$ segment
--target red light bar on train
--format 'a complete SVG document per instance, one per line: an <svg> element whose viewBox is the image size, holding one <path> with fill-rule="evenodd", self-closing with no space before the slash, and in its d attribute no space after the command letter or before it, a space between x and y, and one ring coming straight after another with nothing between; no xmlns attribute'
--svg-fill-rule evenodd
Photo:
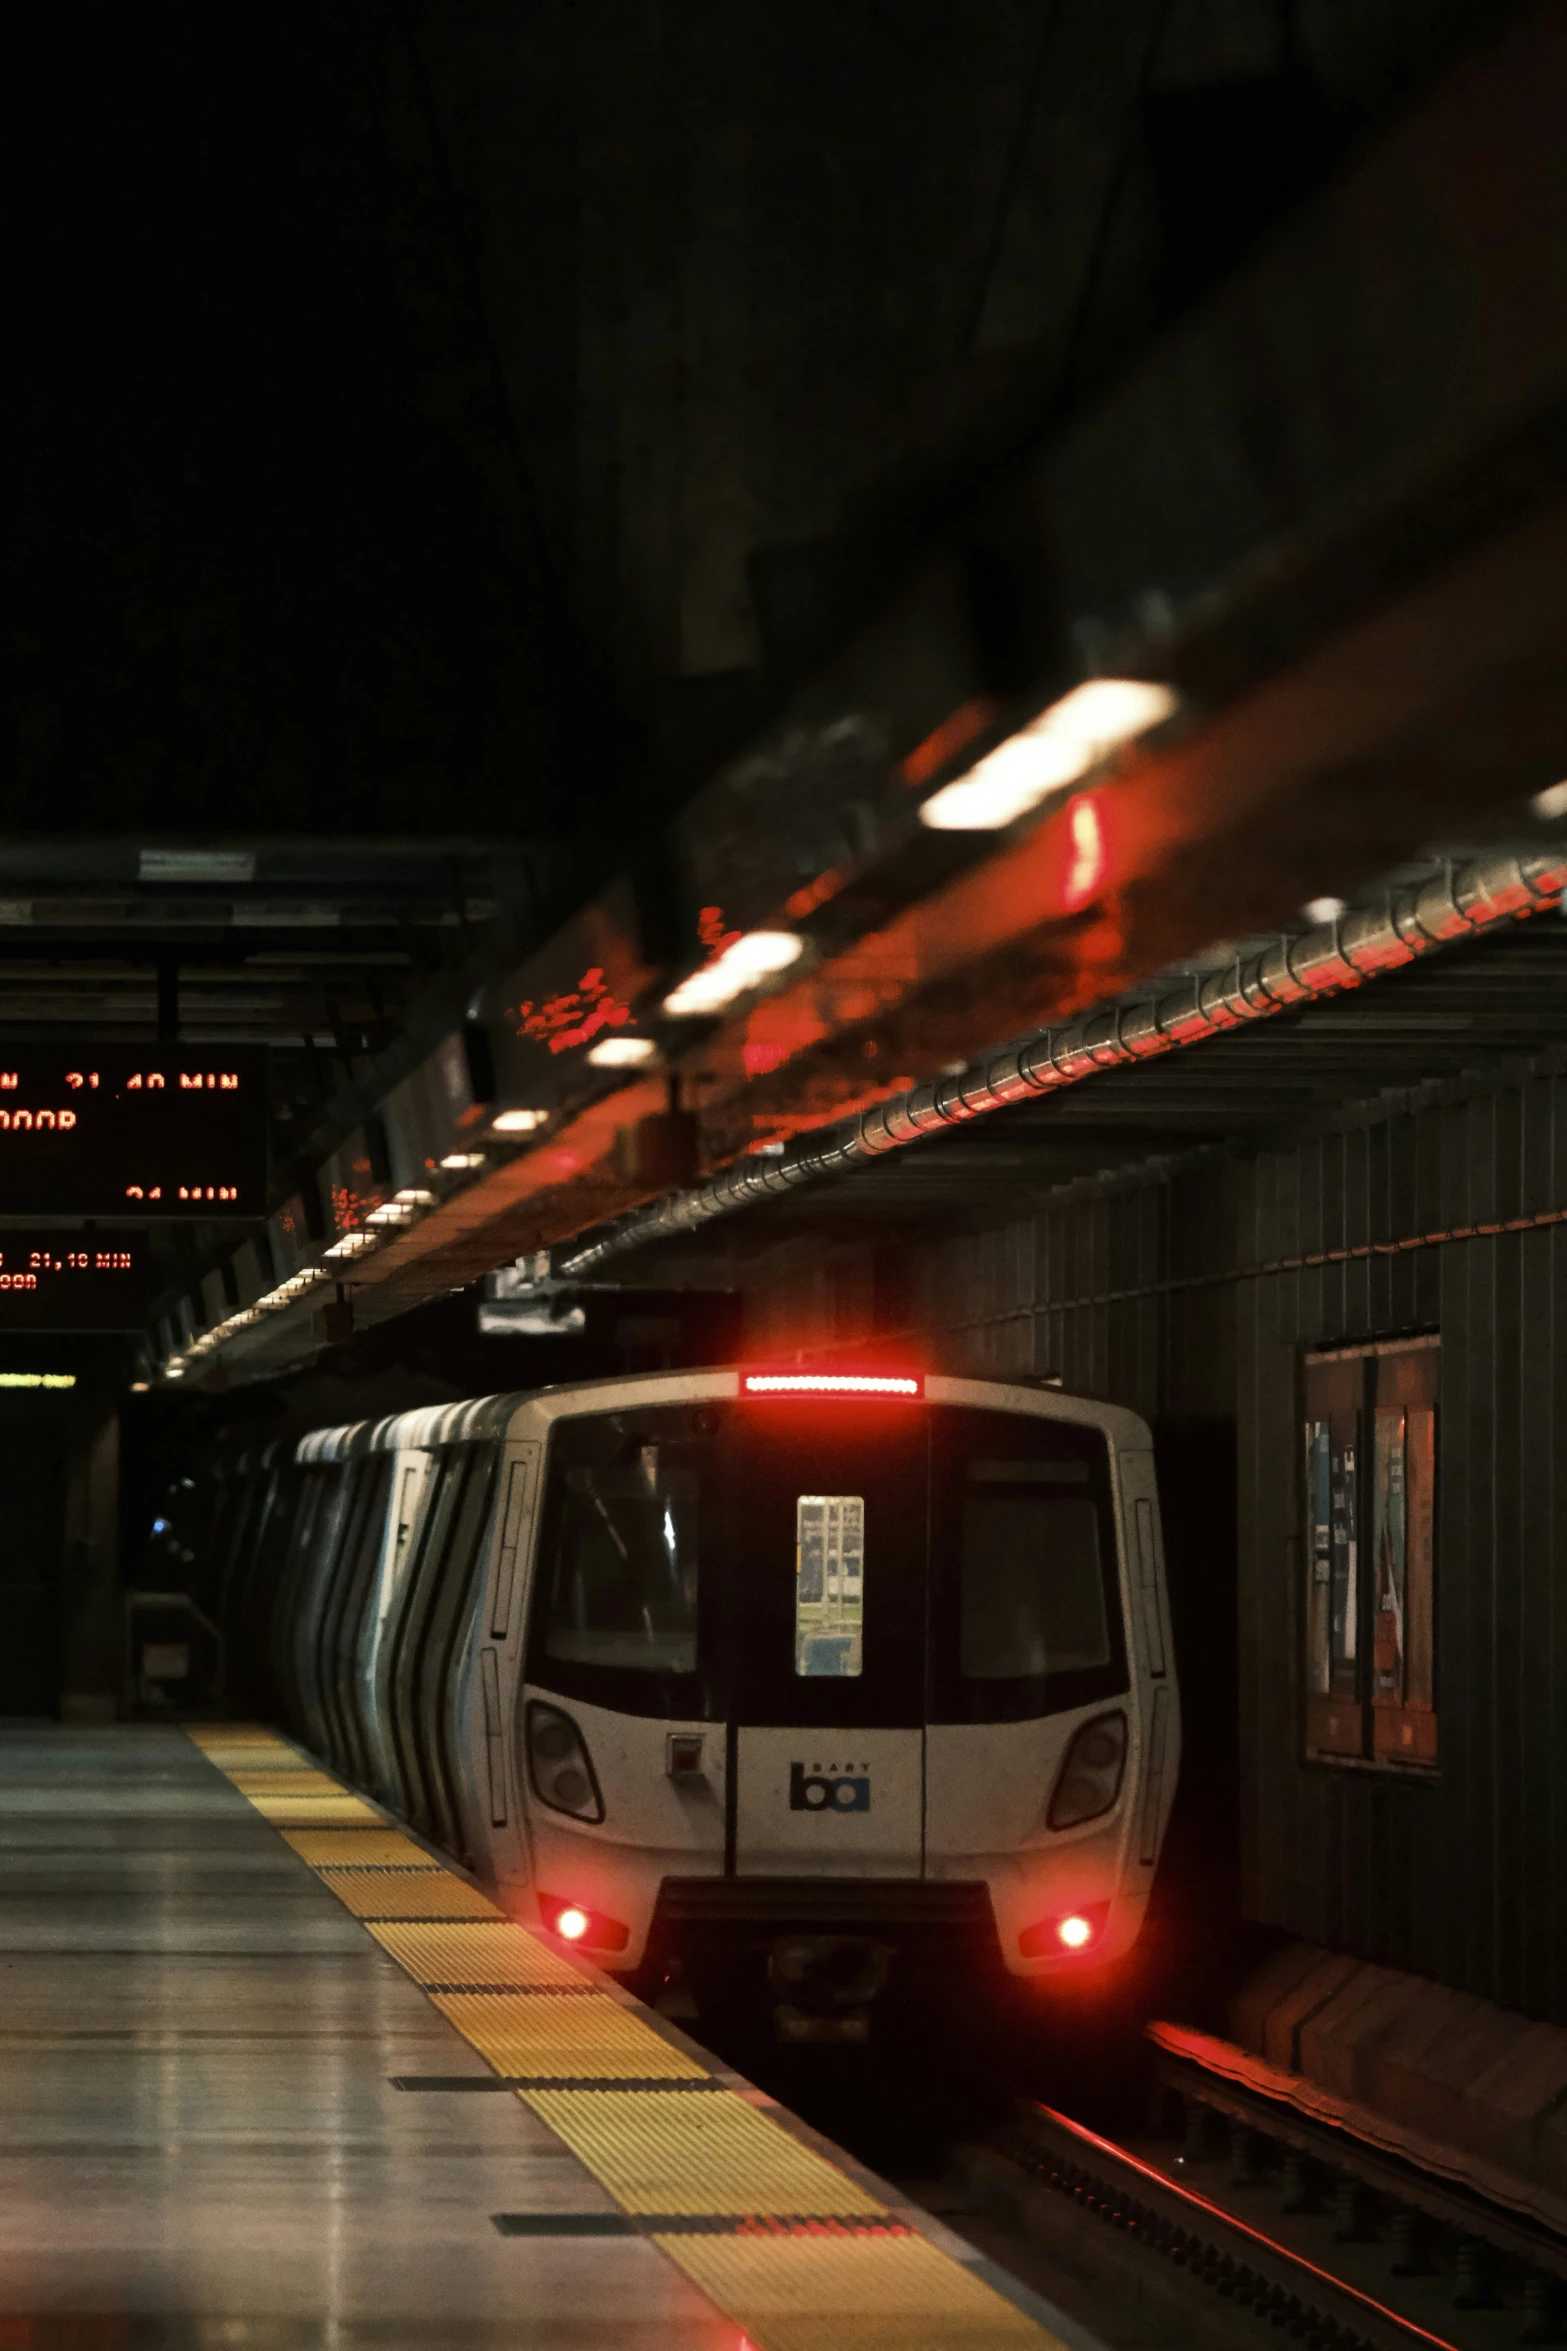
<svg viewBox="0 0 1567 2351"><path fill-rule="evenodd" d="M913 1374L815 1373L803 1372L745 1372L741 1378L742 1394L757 1396L853 1396L869 1398L919 1399L924 1393L922 1376Z"/></svg>

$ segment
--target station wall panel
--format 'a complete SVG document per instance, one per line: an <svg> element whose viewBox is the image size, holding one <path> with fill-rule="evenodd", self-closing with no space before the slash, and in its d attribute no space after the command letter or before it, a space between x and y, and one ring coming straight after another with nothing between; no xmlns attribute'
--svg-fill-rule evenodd
<svg viewBox="0 0 1567 2351"><path fill-rule="evenodd" d="M1284 1149L1218 1152L1045 1195L1035 1213L908 1244L841 1245L777 1269L747 1297L752 1350L824 1334L840 1353L903 1342L943 1370L1044 1375L1141 1411L1156 1427L1172 1571L1185 1558L1183 1675L1192 1716L1193 1642L1222 1641L1234 1597L1241 1904L1249 1920L1436 1979L1554 2023L1567 2015L1567 1511L1567 1221L1503 1230L1509 1220L1567 1219L1567 1077L1544 1061L1388 1094ZM1441 1335L1436 1524L1438 1768L1420 1772L1305 1756L1302 1367L1305 1351L1420 1332Z"/></svg>

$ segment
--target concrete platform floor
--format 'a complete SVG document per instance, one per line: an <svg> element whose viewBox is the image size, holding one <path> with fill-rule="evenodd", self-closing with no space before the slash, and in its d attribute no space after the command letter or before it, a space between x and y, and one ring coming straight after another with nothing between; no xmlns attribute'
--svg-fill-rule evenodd
<svg viewBox="0 0 1567 2351"><path fill-rule="evenodd" d="M390 2077L486 2074L485 2065L270 1827L177 1730L129 1725L97 1730L0 1723L0 2351L130 2351L168 2344L234 2351L321 2345L528 2346L530 2351L739 2351L744 2337L643 2237L500 2236L494 2213L589 2214L614 2210L606 2191L516 2097L399 2092Z"/></svg>

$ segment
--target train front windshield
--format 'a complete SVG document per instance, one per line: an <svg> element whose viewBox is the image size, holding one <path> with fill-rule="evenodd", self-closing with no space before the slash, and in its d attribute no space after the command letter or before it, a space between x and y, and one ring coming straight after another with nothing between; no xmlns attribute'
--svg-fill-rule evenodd
<svg viewBox="0 0 1567 2351"><path fill-rule="evenodd" d="M1026 1720L1114 1695L1127 1688L1107 1445L1099 1430L1037 1416L955 1406L796 1399L649 1407L566 1419L554 1427L532 1615L528 1677L532 1684L626 1712L683 1719L882 1725Z"/></svg>
<svg viewBox="0 0 1567 2351"><path fill-rule="evenodd" d="M588 1431L604 1434L602 1423L568 1424L579 1443L560 1447L561 1454L584 1451L589 1459L558 1459L556 1537L552 1548L543 1652L551 1662L679 1677L697 1671L702 1463L678 1435L645 1429L619 1434L609 1448L579 1441Z"/></svg>

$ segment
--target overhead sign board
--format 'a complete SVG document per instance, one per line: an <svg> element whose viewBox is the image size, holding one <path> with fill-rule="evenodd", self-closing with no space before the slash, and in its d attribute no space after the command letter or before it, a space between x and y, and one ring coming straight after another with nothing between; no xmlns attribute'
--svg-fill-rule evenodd
<svg viewBox="0 0 1567 2351"><path fill-rule="evenodd" d="M150 1303L150 1266L145 1236L124 1232L0 1227L0 1334L11 1331L125 1331L141 1327Z"/></svg>
<svg viewBox="0 0 1567 2351"><path fill-rule="evenodd" d="M264 1051L255 1047L209 1051L186 1046L0 1047L0 1216L132 1217L139 1219L257 1217L265 1214L267 1113Z"/></svg>

